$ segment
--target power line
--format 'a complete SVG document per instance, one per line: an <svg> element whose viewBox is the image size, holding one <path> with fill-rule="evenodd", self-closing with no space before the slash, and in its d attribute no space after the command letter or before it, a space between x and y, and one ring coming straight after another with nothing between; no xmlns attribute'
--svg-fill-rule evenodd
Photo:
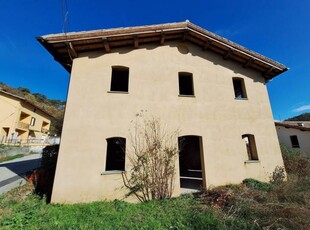
<svg viewBox="0 0 310 230"><path fill-rule="evenodd" d="M68 21L68 13L69 15L67 0L62 0L62 11L63 23L63 27L62 29L63 33L67 34L65 33L67 33Z"/></svg>
<svg viewBox="0 0 310 230"><path fill-rule="evenodd" d="M69 13L68 8L67 0L62 0L62 10L63 24L63 28L62 28L64 35L65 33L66 41L66 45L68 54L72 62L72 58L69 45L68 44L67 36L68 26L68 17Z"/></svg>

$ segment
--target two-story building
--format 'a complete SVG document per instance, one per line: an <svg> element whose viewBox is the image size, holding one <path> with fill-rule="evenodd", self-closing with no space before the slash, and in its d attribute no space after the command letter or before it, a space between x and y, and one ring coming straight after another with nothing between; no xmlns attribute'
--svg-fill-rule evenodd
<svg viewBox="0 0 310 230"><path fill-rule="evenodd" d="M110 200L123 198L127 192L123 185L122 174L131 170L126 152L119 145L130 146L130 134L128 130L137 112L144 109L171 127L178 127L181 131L179 138L174 141L185 143L178 158L176 177L173 196L178 196L184 188L210 187L232 183L239 183L246 178L253 178L267 182L270 175L277 166L284 166L273 121L266 85L269 80L287 70L285 66L279 63L186 21L186 22L61 34L45 35L37 39L71 75L61 143L52 196L52 202L61 203L87 202L106 199Z"/></svg>
<svg viewBox="0 0 310 230"><path fill-rule="evenodd" d="M279 142L285 145L286 146L306 154L310 156L310 121L285 121L281 122L275 122L277 133L279 140Z"/></svg>
<svg viewBox="0 0 310 230"><path fill-rule="evenodd" d="M42 143L47 138L52 116L28 101L22 97L18 96L2 90L0 90L0 110L1 108L0 117L0 144L21 144Z"/></svg>

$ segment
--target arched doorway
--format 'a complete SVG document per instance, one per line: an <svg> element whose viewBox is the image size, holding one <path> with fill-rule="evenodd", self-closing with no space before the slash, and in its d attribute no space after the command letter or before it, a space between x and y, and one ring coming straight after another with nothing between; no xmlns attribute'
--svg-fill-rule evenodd
<svg viewBox="0 0 310 230"><path fill-rule="evenodd" d="M182 136L178 138L178 144L180 153L179 156L180 178L180 187L190 189L199 189L203 187L205 183L203 177L204 173L203 172L203 156L202 137L193 135L185 135L187 136Z"/></svg>

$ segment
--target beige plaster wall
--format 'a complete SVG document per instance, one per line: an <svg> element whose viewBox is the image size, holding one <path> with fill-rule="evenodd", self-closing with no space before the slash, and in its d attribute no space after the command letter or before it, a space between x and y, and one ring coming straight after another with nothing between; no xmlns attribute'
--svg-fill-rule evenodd
<svg viewBox="0 0 310 230"><path fill-rule="evenodd" d="M202 136L203 144L205 173L206 183L208 187L232 183L240 183L243 179L251 177L266 181L276 166L283 164L272 116L267 91L261 74L250 69L246 69L232 61L224 59L209 51L203 52L200 48L186 43L190 52L184 55L177 49L178 43L162 46L142 46L135 50L125 49L110 54L93 53L74 59L71 77L58 163L51 202L63 203L86 202L105 199L110 200L123 198L126 191L122 188L122 181L121 174L110 174L101 175L105 170L106 148L106 139L113 136L129 137L129 128L136 113L146 109L148 114L159 116L163 122L174 128L180 128L181 135L197 135ZM129 67L129 93L109 93L111 80L111 66L119 65ZM192 72L196 97L178 97L178 72ZM247 159L246 147L241 137L244 134L254 134L260 162L246 163ZM244 100L235 100L232 82L232 77L242 77L245 82L248 98ZM176 183L175 195L179 195L179 179Z"/></svg>
<svg viewBox="0 0 310 230"><path fill-rule="evenodd" d="M43 136L47 136L47 134L42 133L42 126L43 122L45 122L49 124L47 127L49 129L51 122L51 117L41 111L37 109L31 105L24 103L22 103L22 109L21 111L26 113L30 115L28 123L30 124L31 120L31 117L34 117L36 120L34 126L29 126L29 130L35 131L34 132L35 136L35 138L40 138Z"/></svg>
<svg viewBox="0 0 310 230"><path fill-rule="evenodd" d="M292 147L290 136L295 135L297 136L299 142L300 148L295 148L293 149L299 150L305 153L310 156L310 131L302 131L297 129L291 128L287 128L280 126L276 126L277 133L279 140L279 142L287 146L288 147Z"/></svg>
<svg viewBox="0 0 310 230"><path fill-rule="evenodd" d="M12 132L16 132L16 128L18 128L18 123L20 118L20 114L23 112L31 116L24 118L22 122L29 124L32 117L36 118L35 126L30 126L28 129L35 131L36 138L40 138L45 135L41 131L43 121L49 123L48 128L49 128L51 121L50 116L44 113L37 109L35 111L35 107L26 103L20 101L20 100L8 95L2 95L0 92L0 107L1 111L0 116L0 130L1 128L0 137L1 142L4 134L3 127L10 127L8 137L11 138ZM27 139L29 134L29 130L27 129L23 129L24 133L17 138Z"/></svg>
<svg viewBox="0 0 310 230"><path fill-rule="evenodd" d="M15 130L15 125L17 121L17 116L19 116L20 112L20 102L17 100L7 96L3 96L0 92L0 106L1 110L0 115L0 127L1 129L0 136L2 142L2 138L5 133L3 131L3 127L7 127L10 128L8 136L11 137L11 135Z"/></svg>

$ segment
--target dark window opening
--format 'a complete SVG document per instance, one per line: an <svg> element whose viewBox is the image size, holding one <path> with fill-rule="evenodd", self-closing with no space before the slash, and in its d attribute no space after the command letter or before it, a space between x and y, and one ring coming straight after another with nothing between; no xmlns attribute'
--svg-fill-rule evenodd
<svg viewBox="0 0 310 230"><path fill-rule="evenodd" d="M245 87L244 80L240 78L233 78L233 84L235 96L236 100L237 99L247 98Z"/></svg>
<svg viewBox="0 0 310 230"><path fill-rule="evenodd" d="M179 95L194 95L193 77L191 73L179 73Z"/></svg>
<svg viewBox="0 0 310 230"><path fill-rule="evenodd" d="M254 135L246 134L247 135L242 135L242 139L245 141L248 157L249 160L258 160L258 156L257 152L256 145L254 137Z"/></svg>
<svg viewBox="0 0 310 230"><path fill-rule="evenodd" d="M293 148L300 148L299 142L297 136L295 135L291 136L290 137L291 143Z"/></svg>
<svg viewBox="0 0 310 230"><path fill-rule="evenodd" d="M129 74L129 68L125 67L112 67L112 71L111 84L110 91L128 92Z"/></svg>
<svg viewBox="0 0 310 230"><path fill-rule="evenodd" d="M113 171L115 170L120 171L124 171L125 169L125 156L126 142L126 138L116 137L114 138L108 138L107 141L107 146L106 165L106 171Z"/></svg>

